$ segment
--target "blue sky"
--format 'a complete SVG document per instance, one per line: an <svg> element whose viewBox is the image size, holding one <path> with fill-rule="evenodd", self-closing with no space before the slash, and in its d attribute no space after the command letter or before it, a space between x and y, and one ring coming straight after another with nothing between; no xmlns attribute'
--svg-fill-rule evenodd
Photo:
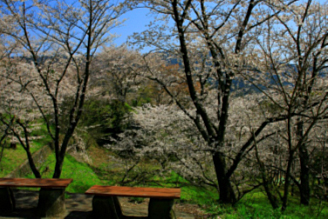
<svg viewBox="0 0 328 219"><path fill-rule="evenodd" d="M126 43L128 36L129 36L136 32L141 32L147 29L146 25L154 18L154 15L149 15L149 9L141 8L137 9L135 9L124 14L120 17L120 21L122 19L126 19L126 21L119 27L114 28L111 33L119 35L114 41L115 46L119 46ZM322 4L328 0L316 0L313 2L318 2ZM144 49L143 52L147 52L150 48L148 49ZM118 0L116 1L120 2L123 0ZM303 2L305 1L301 1L299 2Z"/></svg>
<svg viewBox="0 0 328 219"><path fill-rule="evenodd" d="M136 9L125 13L122 17L121 15L120 20L125 19L126 19L122 26L113 29L111 32L121 36L114 40L114 43L118 46L124 44L127 40L128 36L132 35L135 32L140 32L144 31L147 27L146 26L152 18L152 15L146 15L150 12L149 11L148 9Z"/></svg>

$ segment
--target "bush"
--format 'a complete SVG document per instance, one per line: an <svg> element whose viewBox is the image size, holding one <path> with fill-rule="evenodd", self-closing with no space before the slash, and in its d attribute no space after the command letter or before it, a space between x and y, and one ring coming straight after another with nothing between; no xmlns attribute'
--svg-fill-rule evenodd
<svg viewBox="0 0 328 219"><path fill-rule="evenodd" d="M102 145L107 143L110 141L110 137L117 138L117 135L125 130L129 125L129 114L132 110L130 106L122 101L116 100L109 100L92 98L86 100L80 122L79 121L78 127L85 128L92 137L96 140L98 144ZM63 103L61 107L62 112L64 115L61 122L62 123L63 131L66 129L65 124L67 124L68 116L64 116L69 114L68 111L69 107L66 106L72 104L70 98L67 98Z"/></svg>

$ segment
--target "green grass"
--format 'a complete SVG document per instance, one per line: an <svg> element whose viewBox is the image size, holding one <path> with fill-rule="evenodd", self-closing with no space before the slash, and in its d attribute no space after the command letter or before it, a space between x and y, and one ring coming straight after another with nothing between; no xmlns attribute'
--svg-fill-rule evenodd
<svg viewBox="0 0 328 219"><path fill-rule="evenodd" d="M219 196L218 197L218 193L215 189L211 188L208 188L192 186L185 186L181 187L181 201L183 202L194 203L199 205L200 206L210 205L218 200Z"/></svg>
<svg viewBox="0 0 328 219"><path fill-rule="evenodd" d="M7 143L4 150L3 156L0 163L0 177L4 177L9 174L21 165L27 158L26 153L22 146L19 144L17 144L17 148L13 149L9 148L9 144ZM40 122L39 128L38 129L34 129L30 134L31 137L36 136L44 136L40 139L38 139L32 140L30 144L31 146L30 150L32 154L41 148L45 145L49 144L52 140L50 136L48 134L46 125L41 123L44 120L38 120L40 121L35 121L35 123L39 123ZM9 138L6 142L10 142ZM1 151L3 149L1 148L0 148Z"/></svg>
<svg viewBox="0 0 328 219"><path fill-rule="evenodd" d="M18 144L16 149L6 148L4 150L3 156L0 165L0 177L3 177L9 174L21 165L27 158L26 153L22 146ZM31 144L31 152L33 153L38 150L44 145L38 141L36 141Z"/></svg>
<svg viewBox="0 0 328 219"><path fill-rule="evenodd" d="M156 181L147 185L148 186L154 186L158 187L159 184L162 187L172 188L173 187L177 187L181 188L181 195L180 202L185 202L190 203L197 204L200 206L207 205L212 203L218 200L219 196L217 190L212 187L203 187L191 185L192 184L175 172L171 170L171 174L167 176L161 176L163 177L156 176L150 179Z"/></svg>
<svg viewBox="0 0 328 219"><path fill-rule="evenodd" d="M220 215L221 218L228 219L260 219L264 218L273 219L298 219L323 218L328 218L328 207L326 202L320 205L313 199L310 206L301 206L297 198L290 197L289 205L284 213L281 213L280 208L273 210L266 197L262 192L253 192L247 195L237 204L233 207L229 206L224 206L217 204L213 204L207 208L208 212L214 215Z"/></svg>
<svg viewBox="0 0 328 219"><path fill-rule="evenodd" d="M74 181L67 187L66 191L72 193L83 193L89 188L94 185L102 185L106 182L102 182L89 166L87 164L78 162L75 158L69 155L66 155L63 166L63 170L60 178L70 178ZM53 154L48 157L47 161L43 164L41 168L42 178L51 178L54 171L55 161L55 155ZM31 178L35 178L30 174L25 177ZM47 166L48 169L45 173L44 171Z"/></svg>

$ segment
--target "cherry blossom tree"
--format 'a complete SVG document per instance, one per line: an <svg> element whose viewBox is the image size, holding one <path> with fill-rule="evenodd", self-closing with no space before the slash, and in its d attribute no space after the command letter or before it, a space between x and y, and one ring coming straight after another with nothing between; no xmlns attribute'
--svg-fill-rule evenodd
<svg viewBox="0 0 328 219"><path fill-rule="evenodd" d="M312 140L316 124L322 120L327 118L327 93L326 88L328 60L327 58L328 46L327 39L328 35L327 22L327 15L328 11L326 5L310 0L298 3L290 7L283 13L275 15L274 19L266 22L266 26L261 31L261 38L258 39L258 46L251 53L252 58L257 64L252 66L256 71L245 76L249 81L265 94L272 103L271 107L277 108L276 113L283 114L287 116L285 123L281 125L285 127L285 131L280 133L288 149L288 155L285 172L285 178L283 202L282 210L287 207L288 191L290 184L290 176L301 179L299 184L297 180L293 182L299 187L301 204L309 205L310 197L310 151L312 151L314 145ZM297 155L299 156L299 173L295 173L292 169ZM258 72L264 72L259 75Z"/></svg>
<svg viewBox="0 0 328 219"><path fill-rule="evenodd" d="M144 80L139 76L143 70L144 72L144 67L140 64L143 62L142 55L137 52L127 48L126 46L116 47L104 47L101 52L97 53L93 67L94 75L93 73L90 80L91 86L96 87L103 87L103 93L107 92L113 96L112 98L118 99L124 103L127 102L127 96L132 93L135 93L139 84L141 84L141 80Z"/></svg>
<svg viewBox="0 0 328 219"><path fill-rule="evenodd" d="M160 76L156 70L151 70L149 77L161 84L177 105L193 123L211 151L211 159L213 163L221 202L226 203L235 203L237 199L235 188L231 180L235 171L253 145L255 139L261 136L262 131L271 123L286 119L285 115L272 118L263 118L258 125L254 127L254 134L247 137L239 146L231 157L223 150L228 146L227 137L229 130L229 117L233 116L230 111L231 101L231 93L236 79L242 74L247 73L247 63L250 51L254 49L253 41L260 37L259 29L261 25L289 7L294 1L283 2L279 1L221 1L217 2L209 1L194 1L190 0L184 1L170 0L172 1L132 1L140 3L144 7L151 9L157 16L156 22L151 22L147 31L135 35L134 42L140 46L153 46L170 57L178 60L181 65L179 78L183 78L188 87L190 104L188 109L176 98L167 85L168 79ZM215 117L211 116L207 106L210 95L214 95L211 103L215 105ZM199 83L200 89L196 89ZM157 21L161 21L161 26Z"/></svg>
<svg viewBox="0 0 328 219"><path fill-rule="evenodd" d="M1 16L4 20L14 25L8 25L1 28L2 34L11 42L20 45L21 49L16 51L7 57L8 66L1 66L1 81L5 81L6 87L12 90L9 94L3 93L2 109L11 119L15 117L15 122L20 128L21 133L13 127L11 131L20 139L26 142L20 141L29 155L29 135L30 123L36 118L41 118L47 126L48 133L52 140L56 158L56 162L53 177L60 178L64 159L69 142L81 117L91 71L90 66L99 47L109 42L112 37L108 32L119 24L118 18L125 10L124 5L113 1L103 1L83 0L72 3L64 1L21 1L2 0L1 5ZM71 96L73 100L68 115L63 115L59 108L61 103L66 96ZM60 117L68 117L67 124L61 127L60 123ZM36 177L41 177L39 170L35 168L33 172ZM33 167L33 161L29 160Z"/></svg>
<svg viewBox="0 0 328 219"><path fill-rule="evenodd" d="M136 107L132 116L134 123L134 129L128 129L120 135L120 140L109 147L120 154L124 153L128 155L132 158L137 158L130 168L134 167L138 168L137 163L145 159L158 164L161 168L153 170L158 174L168 174L173 170L193 184L198 186L201 185L217 188L216 177L214 173L211 155L213 150L202 137L197 129L187 115L175 105L163 105L153 106L149 104L141 107ZM220 150L225 153L227 157L233 157L238 151L243 142L247 140L249 129L248 127L258 125L258 121L261 121L262 115L258 113L257 102L251 99L245 104L244 99L239 97L234 99L231 109L232 112L236 112L229 119L229 132L226 136L227 145ZM248 174L253 174L251 168L244 167L241 177L233 177L233 182L241 185L245 189L238 194L238 200L248 191L254 188L251 186L246 186L250 183ZM213 99L209 98L206 108L213 120L216 116L215 104L213 104ZM196 113L192 110L187 110L191 115ZM253 119L246 119L251 117Z"/></svg>

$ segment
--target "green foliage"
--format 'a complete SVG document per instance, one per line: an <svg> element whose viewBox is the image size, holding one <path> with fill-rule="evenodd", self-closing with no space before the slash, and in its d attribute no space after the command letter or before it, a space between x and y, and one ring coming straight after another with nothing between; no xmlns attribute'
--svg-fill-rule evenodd
<svg viewBox="0 0 328 219"><path fill-rule="evenodd" d="M137 93L130 101L132 106L134 107L143 106L144 104L151 103L154 98L154 93L156 93L156 91L152 88L154 87L149 86L145 86L141 88L140 88Z"/></svg>
<svg viewBox="0 0 328 219"><path fill-rule="evenodd" d="M86 126L90 126L99 125L103 128L123 128L123 121L125 118L127 113L131 111L131 107L129 105L118 100L109 101L96 99L90 99L85 102L84 108L84 112L81 123Z"/></svg>
<svg viewBox="0 0 328 219"><path fill-rule="evenodd" d="M78 126L81 127L86 128L89 134L101 144L107 143L100 141L104 139L108 139L123 131L129 124L126 119L132 110L132 109L128 104L118 100L110 100L92 98L85 101L83 113L79 122ZM68 123L68 111L70 108L71 101L68 97L61 106L62 112L64 115L61 121L62 127L64 127L63 131L65 131L65 127Z"/></svg>

